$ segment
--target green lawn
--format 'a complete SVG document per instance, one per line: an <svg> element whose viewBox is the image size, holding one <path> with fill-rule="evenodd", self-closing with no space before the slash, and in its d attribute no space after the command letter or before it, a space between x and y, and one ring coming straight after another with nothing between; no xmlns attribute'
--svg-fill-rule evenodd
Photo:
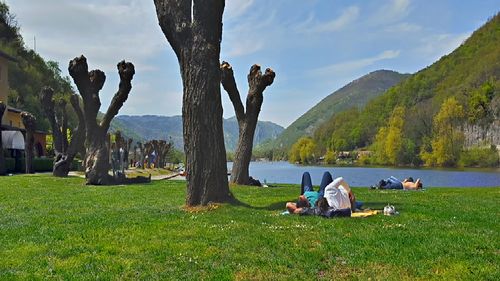
<svg viewBox="0 0 500 281"><path fill-rule="evenodd" d="M380 209L388 203L394 204L401 215L390 217L379 215L367 218L330 219L281 215L286 201L293 200L299 191L298 185L273 188L233 187L232 191L243 204L215 206L209 210L190 212L184 211L185 181L159 181L144 185L95 187L84 186L81 178L58 179L47 175L4 177L0 177L0 280L13 279L98 280L277 280L388 279L392 280L409 279L455 279L500 280L500 258L499 217L500 188L438 188L415 192L369 190L365 188L354 188L357 198L373 209Z"/></svg>

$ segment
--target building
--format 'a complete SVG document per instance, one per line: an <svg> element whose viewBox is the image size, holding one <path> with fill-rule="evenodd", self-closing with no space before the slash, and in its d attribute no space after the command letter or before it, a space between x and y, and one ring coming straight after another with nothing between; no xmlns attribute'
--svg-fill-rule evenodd
<svg viewBox="0 0 500 281"><path fill-rule="evenodd" d="M9 72L8 70L9 62L16 62L16 59L0 50L0 99L7 107L1 120L0 126L1 126L3 149L8 151L7 155L14 158L18 158L24 149L25 129L21 117L21 113L22 111L13 107L9 106L8 102L9 84L8 76ZM46 133L41 131L37 131L34 133L35 143L35 156L41 157L46 155Z"/></svg>

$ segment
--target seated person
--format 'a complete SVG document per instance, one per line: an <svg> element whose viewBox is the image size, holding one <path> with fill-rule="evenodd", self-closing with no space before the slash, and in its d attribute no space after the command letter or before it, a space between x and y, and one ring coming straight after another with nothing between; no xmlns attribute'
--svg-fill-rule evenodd
<svg viewBox="0 0 500 281"><path fill-rule="evenodd" d="M401 181L396 178L392 176L388 178L388 179L380 181L377 187L380 189L398 189L411 190L415 190L423 188L423 185L420 179L418 179L414 182L413 183L413 178L403 179L405 180Z"/></svg>

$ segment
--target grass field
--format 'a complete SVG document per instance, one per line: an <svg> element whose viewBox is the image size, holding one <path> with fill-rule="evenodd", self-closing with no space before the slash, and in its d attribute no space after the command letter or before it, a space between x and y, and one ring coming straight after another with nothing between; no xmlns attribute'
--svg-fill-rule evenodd
<svg viewBox="0 0 500 281"><path fill-rule="evenodd" d="M381 215L366 218L342 218L330 219L281 215L286 201L293 200L298 194L298 186L286 186L273 188L232 187L233 194L244 204L214 206L196 211L186 211L183 207L185 192L185 181L158 181L144 185L93 187L84 186L81 178L60 179L45 175L4 177L0 177L0 280L18 279L89 280L278 280L386 279L500 280L500 260L499 217L500 188L439 188L416 192L369 190L365 188L354 188L357 198L373 209L382 209L388 202L394 205L401 215L389 217Z"/></svg>

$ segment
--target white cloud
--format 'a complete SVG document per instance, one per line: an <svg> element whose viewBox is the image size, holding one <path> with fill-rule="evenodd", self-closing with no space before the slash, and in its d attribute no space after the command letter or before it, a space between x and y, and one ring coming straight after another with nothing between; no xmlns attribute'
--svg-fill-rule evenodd
<svg viewBox="0 0 500 281"><path fill-rule="evenodd" d="M343 10L340 16L330 21L321 23L314 21L314 15L310 14L309 18L295 28L298 32L309 33L314 33L333 32L341 30L353 22L358 18L359 14L359 8L356 6L350 6Z"/></svg>
<svg viewBox="0 0 500 281"><path fill-rule="evenodd" d="M237 23L228 28L223 30L222 57L228 59L253 54L263 49L273 36L275 29L279 27L275 24L276 20L276 11L266 11L266 13L261 15L255 15Z"/></svg>
<svg viewBox="0 0 500 281"><path fill-rule="evenodd" d="M386 28L385 29L386 32L395 33L410 33L417 32L422 30L422 27L418 25L404 22L402 23L400 23L389 26Z"/></svg>
<svg viewBox="0 0 500 281"><path fill-rule="evenodd" d="M456 34L441 34L428 36L421 39L418 47L414 51L417 55L433 62L440 58L442 56L450 53L461 45L471 34L471 31L466 33Z"/></svg>
<svg viewBox="0 0 500 281"><path fill-rule="evenodd" d="M226 2L224 14L224 21L229 20L227 21L232 20L237 18L245 14L253 4L255 0L228 0Z"/></svg>
<svg viewBox="0 0 500 281"><path fill-rule="evenodd" d="M388 11L394 15L405 15L408 13L410 5L410 0L393 0L391 9Z"/></svg>
<svg viewBox="0 0 500 281"><path fill-rule="evenodd" d="M411 4L410 0L392 0L389 4L381 6L377 13L376 11L369 21L373 25L383 25L389 23L397 22L407 17L411 10Z"/></svg>
<svg viewBox="0 0 500 281"><path fill-rule="evenodd" d="M391 50L387 50L373 57L366 58L354 60L346 62L339 63L315 69L309 72L313 75L326 76L332 77L338 74L353 72L363 68L374 64L379 61L396 58L400 55L400 51Z"/></svg>
<svg viewBox="0 0 500 281"><path fill-rule="evenodd" d="M32 39L35 35L37 43L37 52L47 59L58 61L64 67L70 59L81 54L85 55L91 64L105 71L115 71L117 61L124 59L134 62L139 71L146 71L156 69L147 61L168 46L156 21L155 9L152 1L145 1L133 0L128 3L112 1L102 1L97 4L86 2L74 2L50 0L48 1L37 1L29 4L21 2L12 5L13 11L18 17L21 23L21 32L28 45L33 48Z"/></svg>

